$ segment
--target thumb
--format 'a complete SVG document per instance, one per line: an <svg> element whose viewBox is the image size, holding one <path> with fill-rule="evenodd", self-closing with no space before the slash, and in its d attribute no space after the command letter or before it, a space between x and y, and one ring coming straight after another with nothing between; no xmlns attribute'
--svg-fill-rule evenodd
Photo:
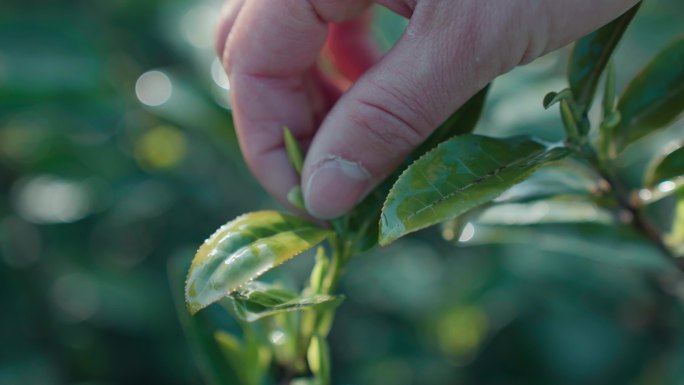
<svg viewBox="0 0 684 385"><path fill-rule="evenodd" d="M416 147L458 107L502 70L494 64L502 61L486 57L490 47L483 47L477 22L462 10L458 17L462 20L441 20L438 11L424 16L416 9L403 36L394 48L377 64L362 76L338 102L328 115L314 138L305 163L302 186L307 207L311 214L320 218L334 218L348 211L401 163L412 150ZM433 31L420 29L420 25L434 26ZM420 20L429 16L429 23ZM455 31L444 31L445 26Z"/></svg>

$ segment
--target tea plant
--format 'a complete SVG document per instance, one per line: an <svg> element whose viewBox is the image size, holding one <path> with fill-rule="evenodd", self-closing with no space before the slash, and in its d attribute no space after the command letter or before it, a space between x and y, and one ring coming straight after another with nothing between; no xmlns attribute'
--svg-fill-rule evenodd
<svg viewBox="0 0 684 385"><path fill-rule="evenodd" d="M677 39L651 61L618 98L615 91L615 70L610 61L612 53L637 10L638 6L616 20L577 42L570 58L567 89L548 94L543 103L546 108L558 104L567 136L563 142L553 143L530 137L491 138L473 133L485 102L487 87L477 94L452 116L388 179L347 215L322 225L288 214L272 211L262 211L245 214L221 227L200 247L193 261L186 281L185 296L188 309L193 314L214 303L219 303L243 323L244 336L241 340L223 331L214 333L213 349L221 350L223 359L212 362L218 372L221 365L231 365L242 383L248 385L271 383L299 385L311 384L326 385L331 383L330 351L326 338L331 328L337 306L345 299L336 293L338 281L351 258L378 245L384 246L412 232L440 223L447 223L453 235L460 233L467 220L479 217L490 208L513 203L525 204L542 200L550 201L569 192L564 183L531 185L512 194L510 189L528 179L537 170L545 166L552 173L563 173L562 162L571 162L593 178L591 189L582 196L611 213L616 221L627 222L661 249L663 258L675 269L684 270L684 230L684 146L656 156L639 191L628 191L618 176L614 164L615 157L631 144L652 133L666 128L680 116L684 108L684 37ZM280 285L256 281L263 274L302 253L316 247L315 265L304 288L298 292ZM654 225L644 209L649 205L673 194L678 202L673 223ZM304 155L286 127L283 138L292 166L300 173ZM603 88L599 119L589 118L600 84ZM288 198L294 206L303 207L300 189L294 188ZM208 381L220 383L223 376L214 374Z"/></svg>

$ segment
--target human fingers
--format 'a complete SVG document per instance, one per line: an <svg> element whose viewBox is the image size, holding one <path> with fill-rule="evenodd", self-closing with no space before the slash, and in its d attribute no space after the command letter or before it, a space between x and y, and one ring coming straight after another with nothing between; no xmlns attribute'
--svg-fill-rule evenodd
<svg viewBox="0 0 684 385"><path fill-rule="evenodd" d="M350 209L382 180L453 111L493 78L589 32L625 11L637 1L617 0L597 2L589 0L576 1L571 4L553 1L532 2L528 0L501 2L483 0L443 1L423 1L415 2L408 28L396 46L375 66L363 75L330 112L315 137L306 159L303 176L303 189L308 211L320 218L331 218L341 215Z"/></svg>

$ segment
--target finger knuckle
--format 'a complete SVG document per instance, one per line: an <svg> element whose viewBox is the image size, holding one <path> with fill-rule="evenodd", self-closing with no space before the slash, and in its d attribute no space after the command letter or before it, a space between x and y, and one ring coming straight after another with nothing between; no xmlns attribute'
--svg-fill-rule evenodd
<svg viewBox="0 0 684 385"><path fill-rule="evenodd" d="M357 124L362 127L372 136L374 141L385 149L404 151L410 150L422 142L436 124L431 120L419 102L410 102L411 99L404 94L383 89L380 97L376 98L361 97L356 100L356 107L351 118Z"/></svg>

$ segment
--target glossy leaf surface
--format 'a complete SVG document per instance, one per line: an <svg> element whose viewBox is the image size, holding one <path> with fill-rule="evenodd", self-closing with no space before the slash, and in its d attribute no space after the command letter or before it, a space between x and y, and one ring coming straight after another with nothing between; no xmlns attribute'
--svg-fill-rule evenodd
<svg viewBox="0 0 684 385"><path fill-rule="evenodd" d="M473 132L481 116L490 86L488 85L471 98L445 121L424 143L420 145L398 169L372 192L348 214L348 225L346 230L356 247L356 252L364 252L377 245L380 215L383 204L392 186L403 170L413 161L442 142L454 136Z"/></svg>
<svg viewBox="0 0 684 385"><path fill-rule="evenodd" d="M186 283L186 302L190 311L194 313L214 302L230 294L262 274L321 242L331 233L300 218L272 211L262 211L243 215L221 227L200 247L192 263Z"/></svg>
<svg viewBox="0 0 684 385"><path fill-rule="evenodd" d="M684 111L684 37L680 37L666 48L654 58L626 88L618 103L618 109L621 114L621 121L615 132L615 137L618 150L624 149L628 145L656 130L666 127L680 116Z"/></svg>
<svg viewBox="0 0 684 385"><path fill-rule="evenodd" d="M583 116L591 105L601 75L609 61L612 54L627 27L638 10L640 3L639 3L617 19L598 30L577 41L572 53L568 70L568 78L573 95L578 107L582 110L577 112Z"/></svg>
<svg viewBox="0 0 684 385"><path fill-rule="evenodd" d="M327 295L314 295L305 297L301 297L295 292L275 286L272 286L257 282L251 282L231 295L235 303L236 312L238 316L246 321L251 322L267 317L286 312L302 310L320 306L336 306L341 302L342 297Z"/></svg>
<svg viewBox="0 0 684 385"><path fill-rule="evenodd" d="M684 175L684 147L680 147L656 160L649 170L647 174L645 183L647 187L653 187L662 182L668 181Z"/></svg>
<svg viewBox="0 0 684 385"><path fill-rule="evenodd" d="M527 178L532 172L545 163L565 156L570 152L564 148L549 149L546 145L525 137L498 139L475 135L464 135L445 142L419 159L404 172L393 187L384 205L380 224L380 245L386 245L404 235L457 216L494 199L509 188Z"/></svg>

